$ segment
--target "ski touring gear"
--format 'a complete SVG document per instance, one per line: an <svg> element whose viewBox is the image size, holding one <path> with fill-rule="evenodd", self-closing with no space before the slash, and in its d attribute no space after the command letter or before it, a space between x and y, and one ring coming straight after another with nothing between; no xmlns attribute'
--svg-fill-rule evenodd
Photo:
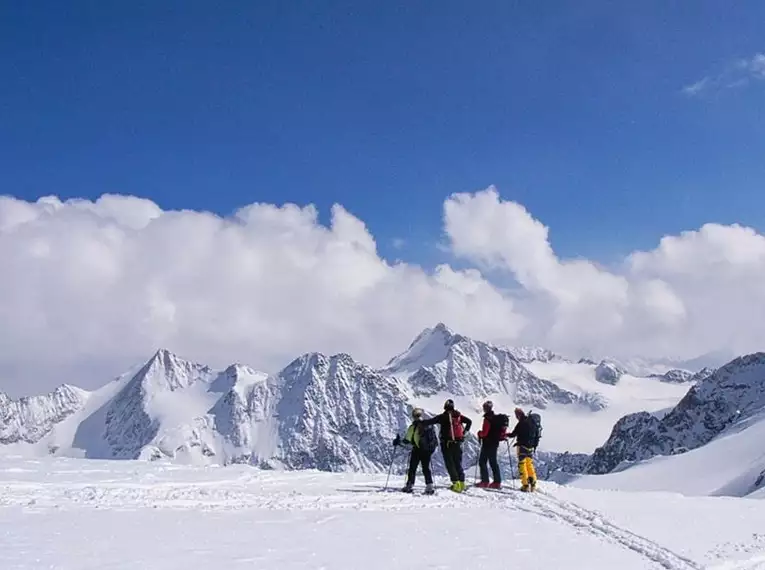
<svg viewBox="0 0 765 570"><path fill-rule="evenodd" d="M462 415L458 410L450 410L428 419L422 420L422 424L426 426L438 424L440 428L439 436L442 443L446 441L461 441L464 436L465 432L469 431L472 425L472 420Z"/></svg>
<svg viewBox="0 0 765 570"><path fill-rule="evenodd" d="M383 489L383 490L387 490L391 473L392 472L392 468L396 455L398 448L394 443L394 445L390 463L385 485Z"/></svg>
<svg viewBox="0 0 765 570"><path fill-rule="evenodd" d="M529 446L535 449L538 447L541 438L542 432L541 417L538 413L530 411L527 416L531 425L530 429L529 438Z"/></svg>
<svg viewBox="0 0 765 570"><path fill-rule="evenodd" d="M419 443L421 450L431 455L438 448L438 439L433 425L419 425L421 432L420 431Z"/></svg>
<svg viewBox="0 0 765 570"><path fill-rule="evenodd" d="M535 448L534 443L538 443L537 431L533 421L524 413L521 410L519 416L518 409L516 409L516 416L519 420L511 433L507 434L508 438L516 438L515 446L522 446L534 450Z"/></svg>
<svg viewBox="0 0 765 570"><path fill-rule="evenodd" d="M484 420L481 430L476 434L479 439L498 444L501 441L505 440L507 436L507 428L509 425L509 419L507 415L503 414L497 414L490 410L484 414Z"/></svg>
<svg viewBox="0 0 765 570"><path fill-rule="evenodd" d="M449 438L454 441L460 441L464 439L464 434L463 425L461 420L462 415L455 411L447 412L450 416L450 424L451 428L450 433L451 437Z"/></svg>

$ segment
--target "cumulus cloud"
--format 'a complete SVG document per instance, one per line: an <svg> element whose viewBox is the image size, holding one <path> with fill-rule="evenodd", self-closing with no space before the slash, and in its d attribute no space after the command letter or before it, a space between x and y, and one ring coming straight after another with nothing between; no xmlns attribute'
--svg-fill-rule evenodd
<svg viewBox="0 0 765 570"><path fill-rule="evenodd" d="M739 59L728 64L723 70L716 74L706 76L682 88L682 92L689 96L699 96L718 91L728 89L745 87L754 82L765 80L765 54L757 53L750 57Z"/></svg>
<svg viewBox="0 0 765 570"><path fill-rule="evenodd" d="M765 314L765 290L761 287L765 274L765 237L750 228L707 224L698 230L662 238L656 250L630 254L618 268L607 270L588 260L563 260L556 256L548 240L548 229L535 219L519 204L501 200L495 188L473 194L457 194L446 200L444 222L453 253L487 268L505 270L527 290L548 300L531 304L533 314L526 313L522 304L517 307L531 322L522 332L538 341L564 350L613 354L625 357L630 355L671 356L685 358L722 349L736 353L758 350L765 335L765 322L756 316Z"/></svg>
<svg viewBox="0 0 765 570"><path fill-rule="evenodd" d="M225 218L197 211L163 211L150 201L132 197L107 195L95 201L46 198L33 203L0 197L0 262L4 270L0 285L0 387L18 395L40 392L65 381L93 388L162 346L217 367L238 361L274 372L304 351L347 352L368 364L379 365L404 348L421 329L442 321L466 335L501 343L537 343L576 356L581 353L690 357L720 348L740 352L757 349L765 327L756 315L765 314L765 237L746 227L713 225L662 239L654 250L630 254L618 268L606 269L589 260L559 258L550 245L547 228L518 203L502 200L494 187L478 192L451 195L444 203L444 226L448 249L466 270L444 264L429 272L414 263L390 262L380 257L375 240L363 222L336 204L328 227L320 223L314 206L251 204ZM504 289L487 278L504 272L517 286Z"/></svg>

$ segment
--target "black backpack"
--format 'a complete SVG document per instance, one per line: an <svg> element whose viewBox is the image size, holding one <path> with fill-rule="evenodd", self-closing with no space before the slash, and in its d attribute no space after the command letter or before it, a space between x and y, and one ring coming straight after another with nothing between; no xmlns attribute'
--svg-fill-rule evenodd
<svg viewBox="0 0 765 570"><path fill-rule="evenodd" d="M436 434L434 425L423 426L422 423L419 427L420 433L419 446L422 451L432 454L438 448L438 440Z"/></svg>
<svg viewBox="0 0 765 570"><path fill-rule="evenodd" d="M509 423L509 417L505 414L494 414L491 420L489 436L499 440L502 433L503 428L507 430Z"/></svg>
<svg viewBox="0 0 765 570"><path fill-rule="evenodd" d="M529 440L530 446L535 450L538 446L541 438L542 432L541 416L538 413L530 411L527 416L529 428Z"/></svg>

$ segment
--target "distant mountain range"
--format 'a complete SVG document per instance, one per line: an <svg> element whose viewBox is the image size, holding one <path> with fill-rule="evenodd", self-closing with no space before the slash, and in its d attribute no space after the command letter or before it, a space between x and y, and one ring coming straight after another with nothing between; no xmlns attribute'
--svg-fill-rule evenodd
<svg viewBox="0 0 765 570"><path fill-rule="evenodd" d="M227 464L248 463L265 468L341 471L378 471L388 469L394 436L405 431L413 406L421 406L430 414L440 413L444 399L451 396L480 427L480 403L488 397L504 404L510 414L514 405L541 410L544 418L565 418L566 428L556 419L548 429L579 429L595 418L608 418L610 403L627 378L631 386L667 385L678 406L664 415L642 411L648 400L635 399L633 413L618 421L606 443L591 454L566 454L566 446L541 446L539 461L551 468L604 473L625 462L704 443L737 416L731 415L734 408L744 414L761 403L754 389L761 355L742 357L718 370L650 370L641 379L628 372L628 367L614 360L574 362L541 347L500 347L460 335L440 323L417 336L407 349L378 370L358 362L348 355L303 354L274 376L259 372L239 363L220 371L179 357L166 350L159 350L136 372L126 373L91 393L65 384L49 394L13 400L0 392L0 442L18 451L114 459L137 459ZM468 463L477 451L477 440L471 434L465 444ZM740 370L755 370L745 386L741 382Z"/></svg>

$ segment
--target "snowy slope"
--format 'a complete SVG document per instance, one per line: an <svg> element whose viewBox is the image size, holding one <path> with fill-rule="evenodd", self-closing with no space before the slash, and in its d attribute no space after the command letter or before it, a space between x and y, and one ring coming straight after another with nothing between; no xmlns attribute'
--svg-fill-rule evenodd
<svg viewBox="0 0 765 570"><path fill-rule="evenodd" d="M547 379L563 389L573 392L597 394L605 405L596 412L569 406L551 406L542 414L545 427L543 449L584 453L591 453L607 439L617 421L625 415L639 411L646 411L652 414L660 414L674 407L688 391L689 385L667 383L655 378L636 377L628 374L622 375L617 383L611 384L598 381L596 375L597 365L587 363L553 362L533 362L524 365L537 376Z"/></svg>
<svg viewBox="0 0 765 570"><path fill-rule="evenodd" d="M285 473L259 470L243 465L226 468L178 466L144 462L89 461L46 458L34 461L0 458L0 524L4 529L4 542L0 554L0 567L18 570L53 568L60 570L111 568L122 570L196 568L227 568L369 570L492 567L509 560L514 568L587 568L591 570L651 570L753 569L764 568L762 551L765 546L765 510L760 502L726 498L689 498L664 494L589 491L545 484L543 493L529 495L510 490L502 492L470 490L460 496L443 489L444 480L437 480L438 493L432 497L380 491L385 483L385 475L331 474L308 471ZM390 478L393 489L402 484L398 476Z"/></svg>
<svg viewBox="0 0 765 570"><path fill-rule="evenodd" d="M765 406L765 353L757 353L737 358L693 386L678 404L666 414L660 417L644 412L625 416L616 423L608 440L594 452L587 472L596 474L610 472L625 461L638 461L658 455L667 455L687 449L694 449L707 443L736 423L759 413Z"/></svg>
<svg viewBox="0 0 765 570"><path fill-rule="evenodd" d="M602 475L586 475L575 478L570 484L581 488L638 491L666 491L692 495L730 496L739 497L752 495L765 499L765 409L757 414L736 423L705 445L678 455L657 456L615 472Z"/></svg>

